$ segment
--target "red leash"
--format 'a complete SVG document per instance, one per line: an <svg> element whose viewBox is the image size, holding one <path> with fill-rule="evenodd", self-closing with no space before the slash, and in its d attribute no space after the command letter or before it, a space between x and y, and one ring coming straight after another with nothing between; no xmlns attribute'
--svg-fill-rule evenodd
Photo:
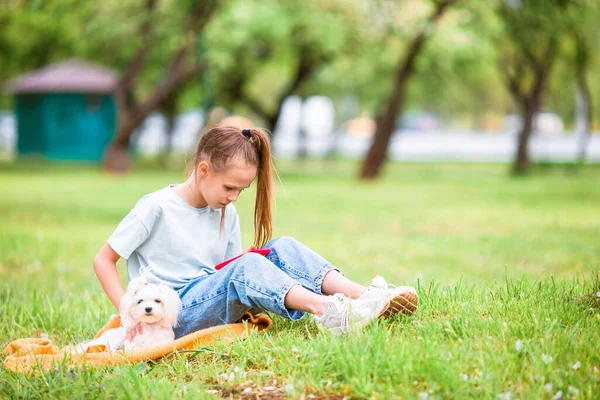
<svg viewBox="0 0 600 400"><path fill-rule="evenodd" d="M271 250L269 249L251 249L237 256L218 264L214 267L216 269L214 270L219 270L226 266L226 265L248 253L257 253L261 255L265 256L269 254Z"/></svg>

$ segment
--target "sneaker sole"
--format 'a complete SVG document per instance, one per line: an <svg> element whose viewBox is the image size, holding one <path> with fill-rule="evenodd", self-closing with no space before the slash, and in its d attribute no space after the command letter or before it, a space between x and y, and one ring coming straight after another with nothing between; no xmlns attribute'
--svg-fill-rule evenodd
<svg viewBox="0 0 600 400"><path fill-rule="evenodd" d="M394 298L390 300L389 307L385 310L381 316L385 318L389 318L401 313L408 316L412 315L416 310L418 306L418 296L416 292L412 288L397 294Z"/></svg>

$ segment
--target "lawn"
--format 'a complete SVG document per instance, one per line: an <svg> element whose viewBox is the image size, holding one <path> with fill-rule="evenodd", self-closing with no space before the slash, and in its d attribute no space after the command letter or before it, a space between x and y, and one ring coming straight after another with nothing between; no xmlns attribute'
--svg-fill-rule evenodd
<svg viewBox="0 0 600 400"><path fill-rule="evenodd" d="M460 398L507 399L598 398L600 394L600 279L600 167L577 168L542 167L526 178L509 178L506 164L392 164L378 183L361 183L353 177L357 166L352 162L310 162L280 162L274 235L290 235L314 248L355 280L367 284L376 273L384 276L389 282L418 286L420 306L414 317L375 322L364 330L338 339L316 329L308 317L293 323L274 316L274 329L232 344L215 346L168 361L99 370L59 368L30 377L0 368L0 398L229 398ZM182 173L141 166L126 176L110 176L88 166L18 164L0 167L0 348L14 339L46 334L59 346L91 338L114 310L94 274L91 260L115 227L142 195L182 180ZM253 194L251 189L237 203L245 246L251 245ZM127 280L124 262L118 266L123 283Z"/></svg>

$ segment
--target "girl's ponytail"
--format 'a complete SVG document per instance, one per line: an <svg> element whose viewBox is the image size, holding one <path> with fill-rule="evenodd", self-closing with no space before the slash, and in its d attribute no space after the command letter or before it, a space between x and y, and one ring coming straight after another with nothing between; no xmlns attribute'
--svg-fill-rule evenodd
<svg viewBox="0 0 600 400"><path fill-rule="evenodd" d="M274 168L272 163L271 154L270 138L267 133L259 129L252 129L251 132L254 139L258 157L257 185L254 215L254 246L261 249L272 237L272 207L274 200Z"/></svg>

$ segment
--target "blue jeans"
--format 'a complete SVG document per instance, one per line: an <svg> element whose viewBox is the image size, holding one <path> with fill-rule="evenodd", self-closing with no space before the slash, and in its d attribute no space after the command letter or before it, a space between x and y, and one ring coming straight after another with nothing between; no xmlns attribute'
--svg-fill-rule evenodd
<svg viewBox="0 0 600 400"><path fill-rule="evenodd" d="M248 253L212 274L200 277L178 291L183 304L174 333L177 338L198 330L213 326L237 322L248 310L255 313L266 310L292 320L298 320L303 316L304 312L287 308L284 303L284 298L292 286L298 284L315 293L322 294L321 287L325 275L331 270L339 270L315 252L291 237L278 237L264 246L272 251L266 257L255 253Z"/></svg>

